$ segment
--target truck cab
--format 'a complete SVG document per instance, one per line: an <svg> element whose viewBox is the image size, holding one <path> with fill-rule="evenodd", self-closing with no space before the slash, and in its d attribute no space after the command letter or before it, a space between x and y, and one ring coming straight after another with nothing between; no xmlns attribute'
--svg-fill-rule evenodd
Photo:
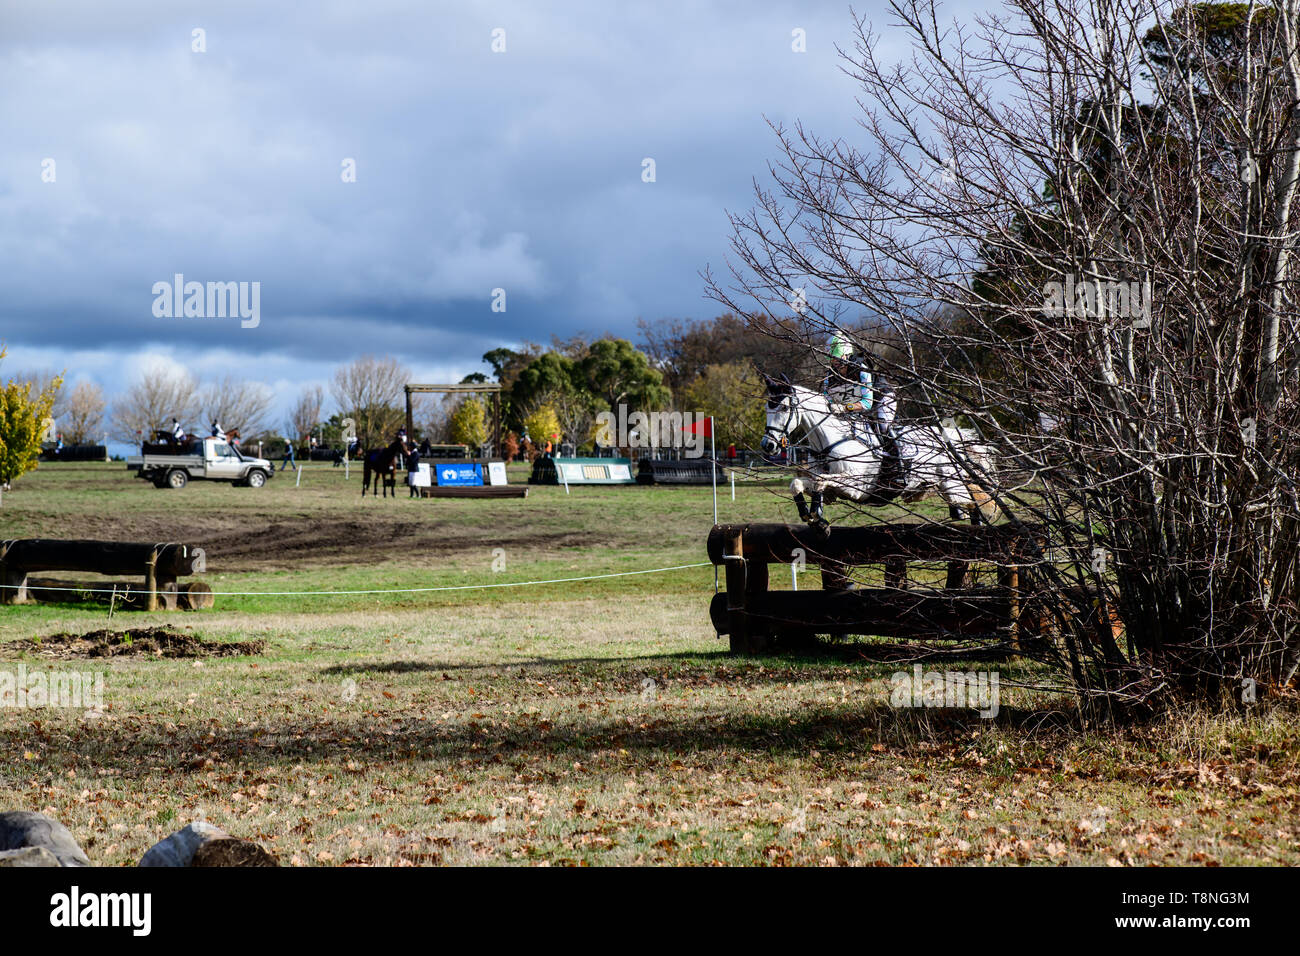
<svg viewBox="0 0 1300 956"><path fill-rule="evenodd" d="M243 476L246 462L228 442L214 438L204 438L203 443L203 453L205 472L205 477L234 480Z"/></svg>

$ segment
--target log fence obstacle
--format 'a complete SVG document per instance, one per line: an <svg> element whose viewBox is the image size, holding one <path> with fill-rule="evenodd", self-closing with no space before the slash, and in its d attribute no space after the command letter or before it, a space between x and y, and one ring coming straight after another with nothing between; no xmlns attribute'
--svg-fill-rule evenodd
<svg viewBox="0 0 1300 956"><path fill-rule="evenodd" d="M720 485L726 484L727 478L720 464L710 458L680 459L641 459L638 463L637 483L644 485L711 485L715 480Z"/></svg>
<svg viewBox="0 0 1300 956"><path fill-rule="evenodd" d="M210 608L215 603L211 588L203 582L178 582L179 578L206 571L206 557L203 549L179 543L143 543L87 540L33 539L0 540L0 604L25 604L36 600L69 601L82 595L118 606L137 607L147 611ZM137 575L143 577L143 585L138 581L70 581L31 576L34 572L60 571L106 575Z"/></svg>
<svg viewBox="0 0 1300 956"><path fill-rule="evenodd" d="M435 498L526 498L531 490L528 485L439 486L435 486L417 488L420 497Z"/></svg>
<svg viewBox="0 0 1300 956"><path fill-rule="evenodd" d="M1021 641L1037 635L1036 615L1021 615L1033 592L1031 568L1042 558L1042 533L1031 526L975 526L929 523L896 523L853 527L832 527L827 535L807 525L759 524L713 526L706 543L711 563L724 568L726 589L712 598L709 614L717 634L728 636L732 653L761 653L788 639L806 639L815 635L870 635L911 639ZM769 564L802 564L821 568L822 590L769 591ZM931 588L909 578L909 565L918 562L947 564L945 587ZM849 569L865 565L882 565L884 587L859 589L850 579ZM998 571L996 585L972 584L972 563L994 565Z"/></svg>

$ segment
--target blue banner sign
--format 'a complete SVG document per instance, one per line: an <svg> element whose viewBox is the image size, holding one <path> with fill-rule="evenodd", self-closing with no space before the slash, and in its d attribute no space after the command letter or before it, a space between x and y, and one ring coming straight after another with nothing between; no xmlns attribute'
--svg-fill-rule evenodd
<svg viewBox="0 0 1300 956"><path fill-rule="evenodd" d="M480 486L484 484L481 464L463 464L441 463L436 466L436 474L437 484L442 487L453 486Z"/></svg>

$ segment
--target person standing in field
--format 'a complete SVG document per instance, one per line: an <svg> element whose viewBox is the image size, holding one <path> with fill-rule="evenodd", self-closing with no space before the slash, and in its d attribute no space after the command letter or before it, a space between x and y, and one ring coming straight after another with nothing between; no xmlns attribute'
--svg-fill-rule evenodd
<svg viewBox="0 0 1300 956"><path fill-rule="evenodd" d="M413 447L407 456L409 497L420 497L420 492L416 485L416 477L419 472L419 466L421 454L419 448Z"/></svg>
<svg viewBox="0 0 1300 956"><path fill-rule="evenodd" d="M287 465L291 465L296 472L298 466L296 463L294 445L292 439L286 438L286 448L283 461L279 470L283 471Z"/></svg>

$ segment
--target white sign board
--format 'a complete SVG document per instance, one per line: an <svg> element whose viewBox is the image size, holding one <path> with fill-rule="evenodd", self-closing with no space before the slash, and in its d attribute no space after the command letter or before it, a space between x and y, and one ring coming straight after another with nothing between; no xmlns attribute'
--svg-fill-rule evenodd
<svg viewBox="0 0 1300 956"><path fill-rule="evenodd" d="M431 487L432 483L432 476L430 463L420 463L417 470L409 473L410 484L414 487Z"/></svg>
<svg viewBox="0 0 1300 956"><path fill-rule="evenodd" d="M488 466L490 485L507 485L506 467L504 462L490 462Z"/></svg>
<svg viewBox="0 0 1300 956"><path fill-rule="evenodd" d="M610 478L617 480L630 480L631 476L629 466L624 464L611 464L608 466Z"/></svg>

